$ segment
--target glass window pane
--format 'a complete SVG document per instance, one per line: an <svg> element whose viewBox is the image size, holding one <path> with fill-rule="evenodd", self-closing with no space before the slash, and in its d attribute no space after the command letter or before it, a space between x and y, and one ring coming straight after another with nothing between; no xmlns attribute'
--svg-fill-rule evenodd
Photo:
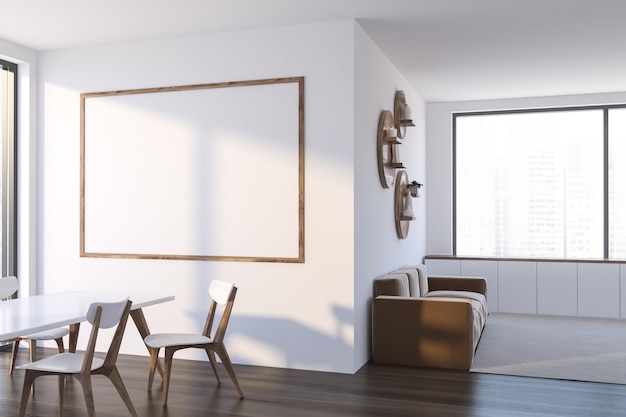
<svg viewBox="0 0 626 417"><path fill-rule="evenodd" d="M14 162L15 156L16 84L15 85L17 65L0 60L0 136L1 140L0 171L0 194L1 198L0 211L0 248L0 270L3 276L16 274L16 249L15 176L15 166Z"/></svg>
<svg viewBox="0 0 626 417"><path fill-rule="evenodd" d="M609 109L609 147L608 170L609 193L608 197L609 215L609 259L622 259L626 258L626 141L626 109Z"/></svg>
<svg viewBox="0 0 626 417"><path fill-rule="evenodd" d="M546 257L553 258L604 258L603 185L603 110L573 110L569 111L556 111L456 116L456 255L463 256Z"/></svg>

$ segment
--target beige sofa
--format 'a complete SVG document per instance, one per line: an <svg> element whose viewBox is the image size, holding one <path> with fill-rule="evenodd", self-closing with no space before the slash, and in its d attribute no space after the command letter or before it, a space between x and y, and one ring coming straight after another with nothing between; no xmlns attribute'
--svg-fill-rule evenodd
<svg viewBox="0 0 626 417"><path fill-rule="evenodd" d="M467 370L471 367L475 351L481 336L488 315L487 304L487 280L481 277L458 277L428 276L424 265L413 265L394 271L375 280L372 314L372 338L373 360L380 363Z"/></svg>

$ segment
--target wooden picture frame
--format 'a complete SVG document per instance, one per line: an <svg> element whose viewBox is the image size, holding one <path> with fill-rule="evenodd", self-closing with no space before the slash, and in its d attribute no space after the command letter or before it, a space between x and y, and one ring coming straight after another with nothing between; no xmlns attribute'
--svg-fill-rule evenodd
<svg viewBox="0 0 626 417"><path fill-rule="evenodd" d="M304 263L304 76L256 80L88 93L80 94L80 257Z"/></svg>

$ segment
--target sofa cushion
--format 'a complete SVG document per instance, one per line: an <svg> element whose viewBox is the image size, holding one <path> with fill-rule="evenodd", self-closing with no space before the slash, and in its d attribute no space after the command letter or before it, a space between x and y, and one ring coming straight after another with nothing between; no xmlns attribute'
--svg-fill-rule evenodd
<svg viewBox="0 0 626 417"><path fill-rule="evenodd" d="M476 299L459 297L450 297L437 296L433 297L425 297L426 299L430 299L442 301L444 300L449 301L463 301L471 304L473 315L472 331L473 335L472 342L473 340L473 350L475 351L481 336L487 317L483 303Z"/></svg>
<svg viewBox="0 0 626 417"><path fill-rule="evenodd" d="M473 327L475 348L478 343L488 315L487 302L485 296L479 293L462 291L432 291L427 294L425 298L431 299L446 300L459 299L468 301L471 305L474 313L474 320Z"/></svg>
<svg viewBox="0 0 626 417"><path fill-rule="evenodd" d="M466 291L457 291L442 290L438 291L432 291L425 295L426 298L455 298L470 299L477 302L479 307L478 311L483 319L483 321L487 319L488 313L487 301L484 295L479 293Z"/></svg>

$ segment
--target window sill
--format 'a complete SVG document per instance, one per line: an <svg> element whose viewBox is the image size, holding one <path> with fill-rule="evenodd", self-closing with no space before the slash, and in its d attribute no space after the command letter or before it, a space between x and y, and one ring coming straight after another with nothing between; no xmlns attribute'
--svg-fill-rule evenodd
<svg viewBox="0 0 626 417"><path fill-rule="evenodd" d="M499 257L460 256L448 255L427 255L423 258L426 260L460 260L483 261L507 261L530 262L542 262L587 263L621 264L626 263L626 259L588 259L566 258L533 258Z"/></svg>

